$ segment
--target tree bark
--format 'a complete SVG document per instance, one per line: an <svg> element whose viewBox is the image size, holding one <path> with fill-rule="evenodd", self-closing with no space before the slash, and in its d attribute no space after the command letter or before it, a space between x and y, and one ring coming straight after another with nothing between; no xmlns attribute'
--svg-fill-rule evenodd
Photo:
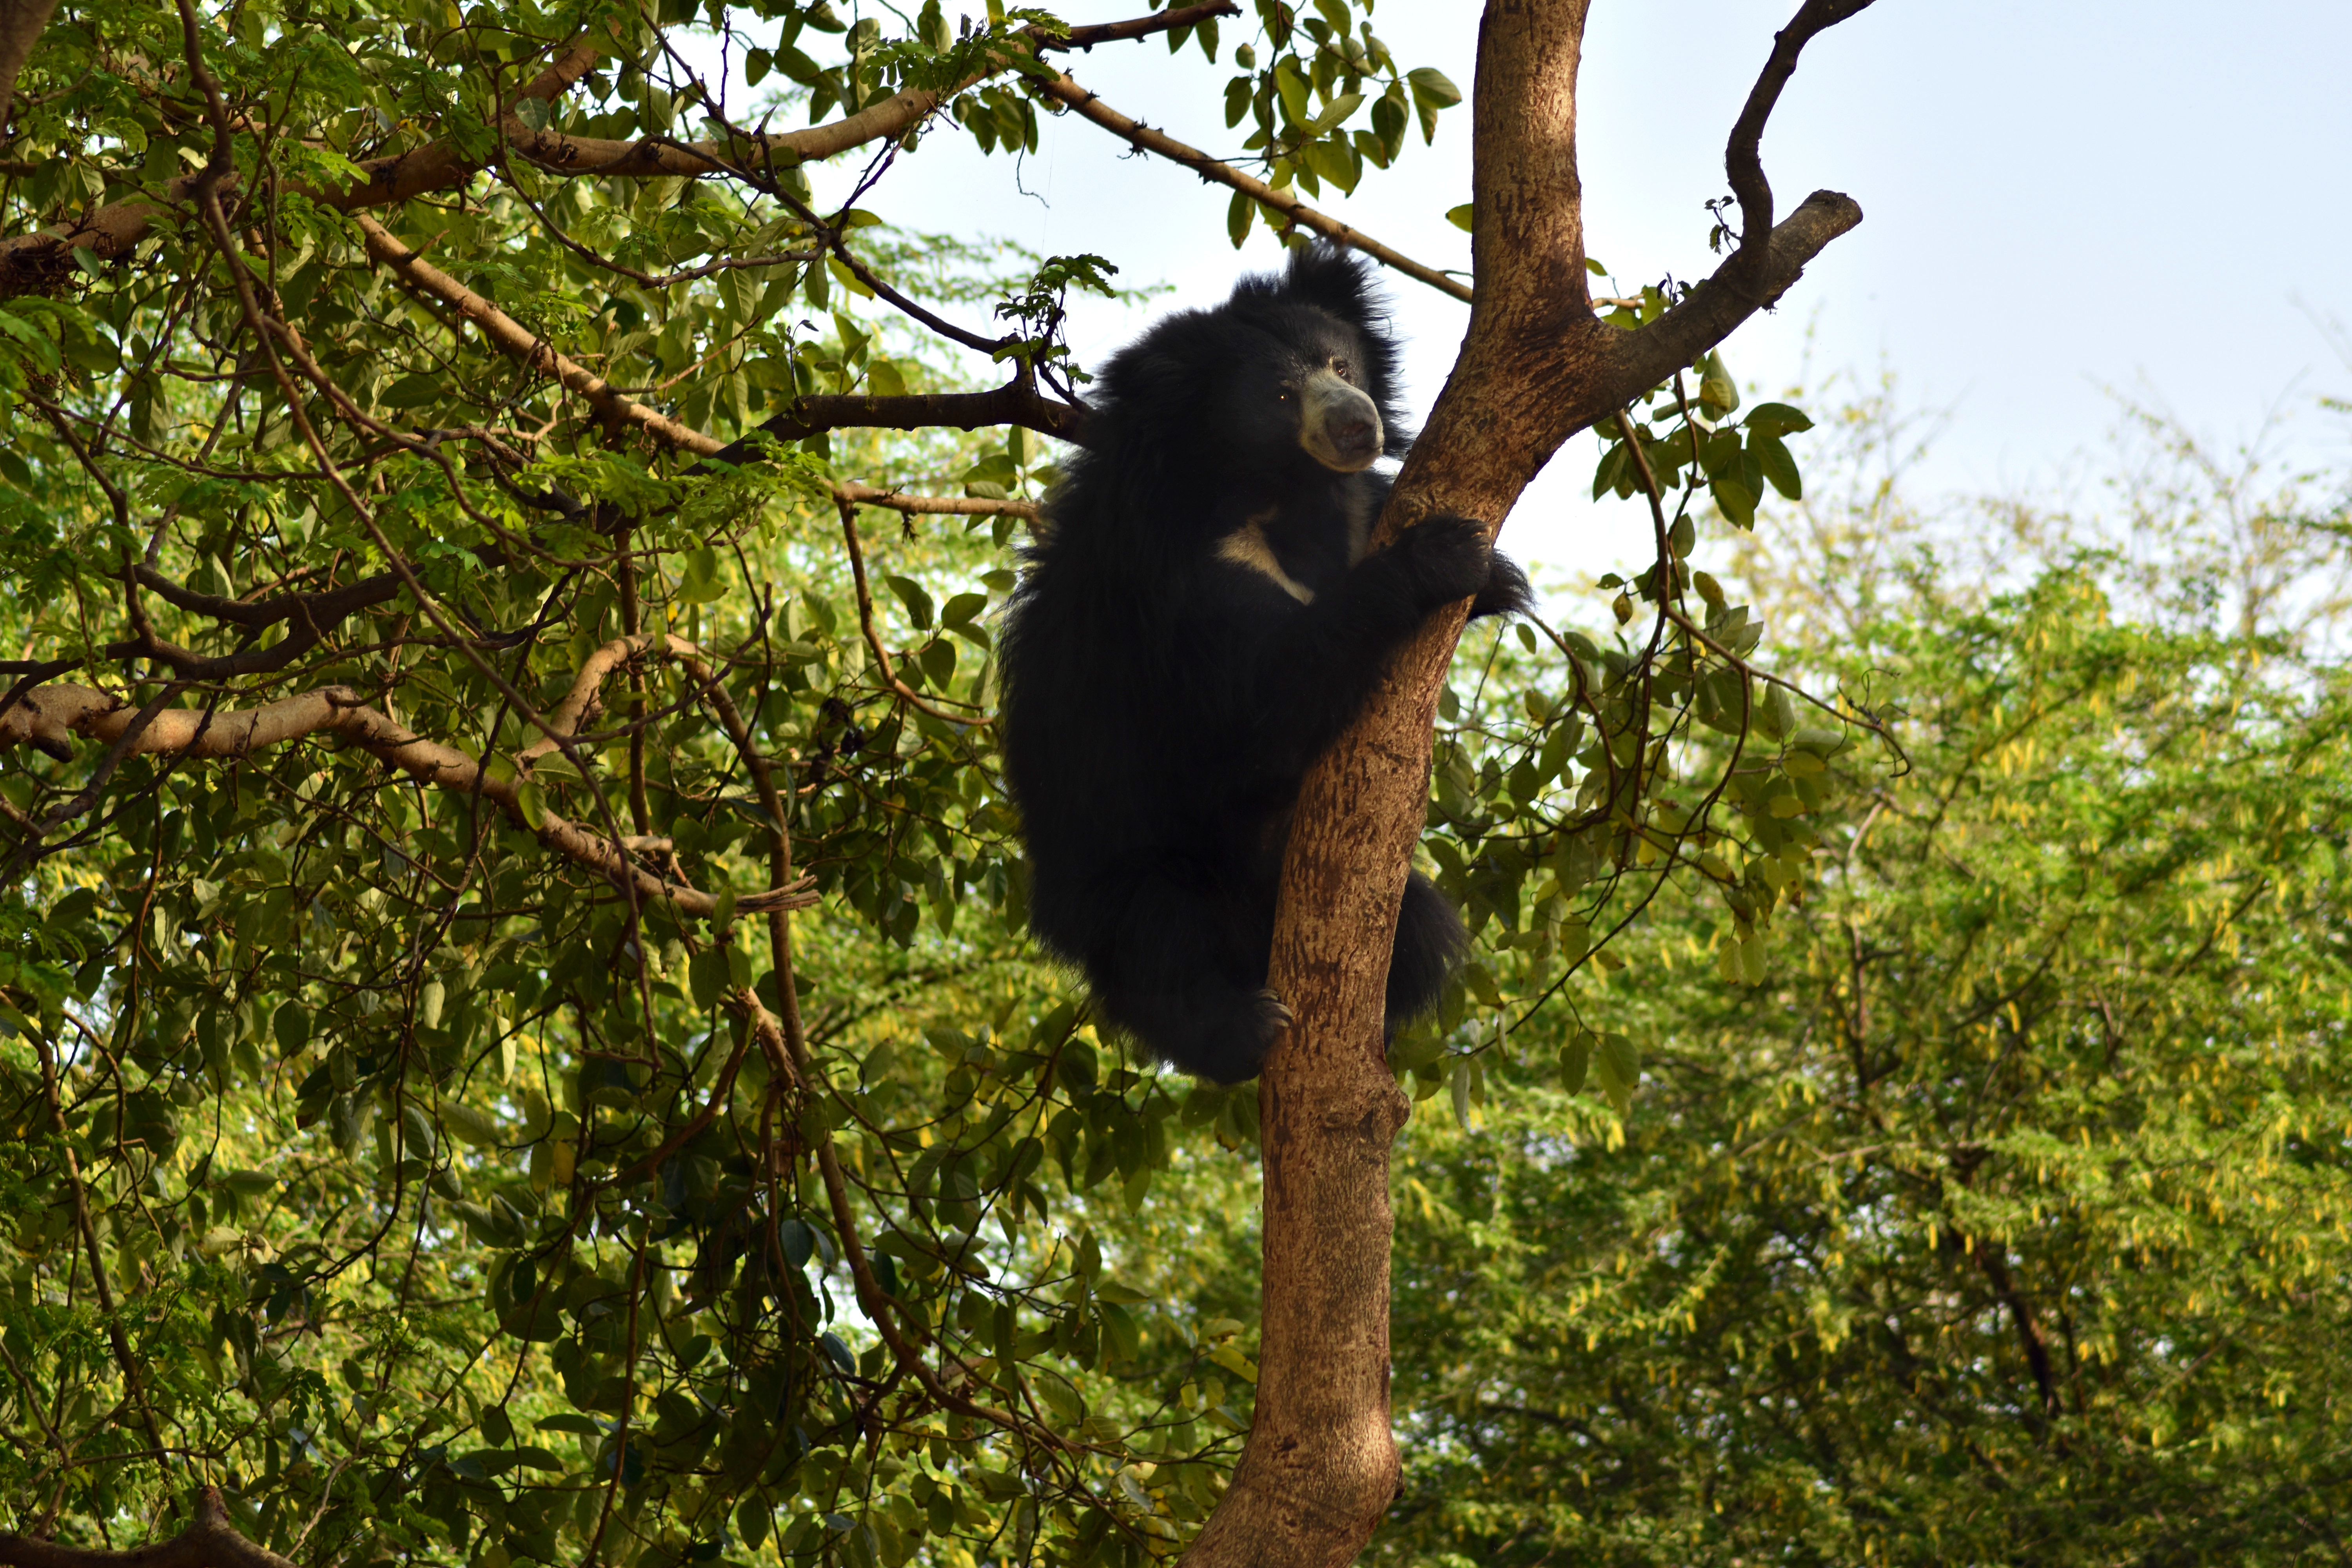
<svg viewBox="0 0 2352 1568"><path fill-rule="evenodd" d="M1385 1064L1381 1026L1388 952L1413 848L1424 821L1435 707L1467 605L1436 616L1399 657L1365 714L1310 773L1294 818L1272 963L1273 983L1297 1019L1270 1056L1260 1087L1264 1180L1264 1305L1255 1420L1228 1496L1185 1558L1187 1568L1259 1564L1309 1568L1349 1563L1361 1550L1401 1484L1389 1408L1390 1149L1411 1110ZM1632 332L1597 320L1587 289L1576 145L1576 81L1589 0L1491 0L1481 24L1474 107L1475 283L1470 323L1457 363L1393 490L1375 542L1439 512L1498 521L1559 444L1697 358L1790 285L1813 255L1862 217L1849 198L1819 192L1652 326ZM1862 7L1809 0L1773 56L1783 79L1804 38ZM1753 187L1769 225L1769 194L1758 167Z"/></svg>

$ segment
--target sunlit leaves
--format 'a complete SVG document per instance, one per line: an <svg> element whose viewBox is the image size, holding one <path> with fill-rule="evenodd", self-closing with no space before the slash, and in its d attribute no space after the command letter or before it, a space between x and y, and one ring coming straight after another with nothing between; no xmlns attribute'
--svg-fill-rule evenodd
<svg viewBox="0 0 2352 1568"><path fill-rule="evenodd" d="M1679 1561L1804 1551L1845 1560L2107 1562L2161 1550L2230 1557L2260 1542L2291 1556L2325 1459L2344 1439L2345 1363L2311 1332L2346 1314L2345 992L2345 671L2273 638L2121 621L2093 571L2071 568L1990 599L1915 574L1895 609L1817 648L1773 647L1832 683L1892 671L1905 695L1910 773L1809 812L1793 791L1857 767L1872 751L1813 712L1776 718L1793 816L1822 840L1803 895L1762 924L1724 920L1722 872L1742 873L1746 846L1719 846L1652 904L1581 1026L1549 1007L1513 1029L1514 1051L1489 1053L1475 1134L1417 1115L1399 1159L1398 1339L1445 1336L1450 1357L1400 1359L1396 1395L1409 1480L1370 1555L1403 1562L1500 1556L1530 1541L1562 1556L1604 1557L1629 1537ZM1598 1103L1638 1073L1630 1116ZM1486 960L1507 987L1517 948ZM1612 1032L1640 1047L1631 1062L1606 1048Z"/></svg>

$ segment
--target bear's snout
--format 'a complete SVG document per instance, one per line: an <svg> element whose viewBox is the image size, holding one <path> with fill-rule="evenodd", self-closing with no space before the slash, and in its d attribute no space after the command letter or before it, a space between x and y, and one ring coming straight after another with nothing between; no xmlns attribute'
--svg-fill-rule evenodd
<svg viewBox="0 0 2352 1568"><path fill-rule="evenodd" d="M1310 377L1303 390L1303 411L1299 439L1302 447L1324 467L1343 473L1358 472L1370 466L1382 451L1383 433L1377 405L1367 394L1328 369Z"/></svg>

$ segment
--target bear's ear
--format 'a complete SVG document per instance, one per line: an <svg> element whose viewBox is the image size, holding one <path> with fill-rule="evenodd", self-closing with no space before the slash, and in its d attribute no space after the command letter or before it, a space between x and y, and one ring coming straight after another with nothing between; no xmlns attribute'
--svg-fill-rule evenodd
<svg viewBox="0 0 2352 1568"><path fill-rule="evenodd" d="M1281 292L1297 301L1314 305L1363 330L1374 330L1387 311L1365 262L1339 247L1320 241L1291 251Z"/></svg>

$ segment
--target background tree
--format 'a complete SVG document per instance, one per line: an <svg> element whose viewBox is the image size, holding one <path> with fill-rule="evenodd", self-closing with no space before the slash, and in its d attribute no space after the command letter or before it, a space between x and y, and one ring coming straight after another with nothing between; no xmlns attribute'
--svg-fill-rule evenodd
<svg viewBox="0 0 2352 1568"><path fill-rule="evenodd" d="M1482 25L1470 284L1339 225L1307 201L1390 165L1460 94L1393 57L1356 9L1264 3L1221 97L1243 161L1216 160L1110 109L1058 68L1066 51L1161 37L1218 58L1222 2L1074 29L1039 12L845 21L828 5L265 5L159 13L99 2L37 21L11 110L0 276L11 637L0 736L9 750L8 1155L10 1485L28 1531L106 1549L185 1528L177 1561L261 1548L313 1560L582 1561L1109 1559L1346 1561L1390 1501L1387 1165L1406 1075L1475 1102L1484 968L1391 1070L1379 1051L1377 960L1426 807L1430 729L1459 621L1433 626L1303 803L1276 971L1301 1021L1255 1091L1217 1094L1138 1069L1021 951L1018 837L992 768L988 618L1053 466L1038 438L1084 439L1083 375L1058 335L1069 289L1112 288L1109 261L944 240L883 222L892 165L942 133L997 153L1033 147L1038 114L1069 112L1233 189L1231 221L1337 238L1473 306L1461 361L1400 481L1386 531L1440 509L1496 519L1566 436L1601 423L1612 442L1597 481L1647 506L1657 557L1614 601L1621 639L1559 633L1522 693L1515 831L1434 856L1458 897L1542 911L1508 950L1588 995L1612 935L1680 876L1727 909L1729 963L1761 973L1760 922L1813 871L1829 763L1878 721L1849 701L1815 724L1748 663L1761 627L1687 563L1702 512L1746 526L1767 488L1797 494L1790 406L1739 407L1712 348L1861 215L1824 192L1778 221L1758 143L1806 40L1864 5L1810 0L1777 37L1727 152L1739 220L1709 281L1591 296L1573 157L1582 5L1496 5ZM1265 1149L1264 1300L1234 1282L1236 1154ZM1580 1026L1570 1042L1621 1105L1638 1068L1627 1033ZM40 1539L10 1539L0 1559L58 1563ZM811 170L864 159L840 199Z"/></svg>
<svg viewBox="0 0 2352 1568"><path fill-rule="evenodd" d="M2054 515L2032 505L1923 520L1884 481L1907 439L1882 405L1860 405L1821 468L1861 482L1820 487L1751 572L1799 662L1824 679L1899 690L1909 773L1867 776L1816 817L1834 869L1777 921L1780 953L1760 988L1725 970L1725 911L1668 889L1609 984L1643 1050L1644 1089L1627 1121L1594 1102L1574 1035L1507 939L1486 934L1485 963L1514 1006L1509 1047L1483 1053L1481 1099L1461 1119L1418 1118L1400 1153L1399 1325L1398 1402L1408 1480L1371 1555L1438 1563L2266 1562L2336 1556L2347 1502L2347 678L2339 636L2347 490L2339 476L2285 487L2152 422L2107 515ZM1494 758L1522 721L1508 701L1465 702L1440 757L1475 781L1454 821L1492 834L1517 809Z"/></svg>

